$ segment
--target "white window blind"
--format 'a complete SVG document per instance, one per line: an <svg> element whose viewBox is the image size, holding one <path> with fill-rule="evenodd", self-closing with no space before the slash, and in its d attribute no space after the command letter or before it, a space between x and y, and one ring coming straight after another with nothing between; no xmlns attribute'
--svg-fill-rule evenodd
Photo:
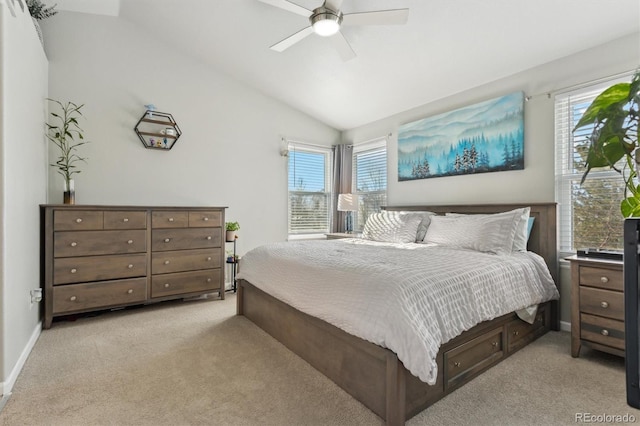
<svg viewBox="0 0 640 426"><path fill-rule="evenodd" d="M631 81L631 76L626 79L611 80L563 94L556 95L555 100L556 191L556 200L558 204L559 248L561 253L574 253L577 249L588 248L623 249L623 218L620 211L620 203L624 196L624 183L620 174L608 167L592 169L582 185L580 181L586 169L584 165L589 147L589 137L593 127L585 127L574 133L573 129L591 103L603 90L619 81ZM625 166L621 163L619 169Z"/></svg>
<svg viewBox="0 0 640 426"><path fill-rule="evenodd" d="M330 175L331 153L330 148L315 147L299 143L289 143L288 170L288 234L317 234L329 232L330 214Z"/></svg>
<svg viewBox="0 0 640 426"><path fill-rule="evenodd" d="M358 204L358 210L355 215L354 220L354 231L361 232L368 217L372 213L379 212L382 206L386 205L387 195L387 160L386 139L383 139L359 145L355 145L353 150L352 187L352 193L357 194Z"/></svg>

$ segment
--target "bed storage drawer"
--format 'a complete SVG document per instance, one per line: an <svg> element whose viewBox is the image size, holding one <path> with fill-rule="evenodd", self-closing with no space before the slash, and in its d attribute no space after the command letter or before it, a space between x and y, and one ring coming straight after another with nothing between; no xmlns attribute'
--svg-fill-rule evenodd
<svg viewBox="0 0 640 426"><path fill-rule="evenodd" d="M507 332L508 348L509 352L516 350L534 339L541 334L543 334L548 327L550 318L546 309L543 306L536 314L533 324L530 324L520 319L515 319L507 324Z"/></svg>
<svg viewBox="0 0 640 426"><path fill-rule="evenodd" d="M221 279L221 268L199 271L157 275L152 275L151 298L168 296L177 294L201 292L210 290L215 291L219 290Z"/></svg>
<svg viewBox="0 0 640 426"><path fill-rule="evenodd" d="M449 389L465 382L470 376L474 376L482 370L490 366L497 360L504 356L503 339L503 327L487 332L476 338L462 345L444 353L445 379L445 389Z"/></svg>
<svg viewBox="0 0 640 426"><path fill-rule="evenodd" d="M73 312L120 305L131 304L145 301L146 297L146 278L140 278L123 280L96 282L84 284L78 284L59 286L53 287L53 312L57 314L68 312Z"/></svg>

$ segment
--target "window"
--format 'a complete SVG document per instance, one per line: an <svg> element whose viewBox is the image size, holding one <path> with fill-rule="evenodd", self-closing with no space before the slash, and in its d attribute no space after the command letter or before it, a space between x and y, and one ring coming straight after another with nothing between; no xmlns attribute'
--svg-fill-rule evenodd
<svg viewBox="0 0 640 426"><path fill-rule="evenodd" d="M330 177L331 149L306 145L299 143L289 143L288 172L288 233L295 235L328 233L329 229L330 219L331 192Z"/></svg>
<svg viewBox="0 0 640 426"><path fill-rule="evenodd" d="M361 232L368 217L372 213L379 212L382 206L386 205L387 175L387 162L386 139L380 140L360 145L354 145L352 174L353 178L352 185L352 192L357 195L359 206L354 218L354 231Z"/></svg>
<svg viewBox="0 0 640 426"><path fill-rule="evenodd" d="M573 129L593 100L605 89L618 81L612 80L556 96L555 98L556 156L556 200L558 204L559 226L559 245L560 252L570 253L582 248L596 248L621 250L623 246L623 218L619 207L625 193L623 180L620 174L608 167L592 169L584 183L579 184L585 170L584 165L589 146L588 138L592 129L584 128L573 134ZM619 81L631 81L630 77Z"/></svg>

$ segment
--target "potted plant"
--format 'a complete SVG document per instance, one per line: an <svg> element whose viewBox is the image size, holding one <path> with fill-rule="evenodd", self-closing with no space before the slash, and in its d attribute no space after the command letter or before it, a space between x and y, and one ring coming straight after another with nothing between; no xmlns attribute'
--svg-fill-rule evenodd
<svg viewBox="0 0 640 426"><path fill-rule="evenodd" d="M72 178L73 175L82 172L76 168L79 161L86 162L86 158L80 157L77 153L77 148L89 142L84 140L83 131L78 122L78 118L82 116L81 108L85 105L78 105L72 102L63 103L49 98L48 100L58 105L61 109L60 113L51 112L52 123L47 123L48 131L46 137L59 148L60 154L55 164L49 164L56 168L58 173L63 177L65 186L64 199L64 204L75 204L75 199L74 182Z"/></svg>
<svg viewBox="0 0 640 426"><path fill-rule="evenodd" d="M232 242L237 238L236 231L240 229L240 225L237 221L235 222L227 222L225 223L226 231L226 241L228 242Z"/></svg>
<svg viewBox="0 0 640 426"><path fill-rule="evenodd" d="M624 217L640 217L640 186L636 183L638 175L638 165L640 161L640 147L638 143L640 111L640 70L635 73L630 83L618 83L608 88L595 98L575 127L573 132L586 126L594 126L589 139L589 147L585 162L586 170L582 177L581 184L585 180L591 169L599 167L609 167L620 173L625 183L626 198L621 202L621 212ZM621 169L615 165L624 157L624 165Z"/></svg>

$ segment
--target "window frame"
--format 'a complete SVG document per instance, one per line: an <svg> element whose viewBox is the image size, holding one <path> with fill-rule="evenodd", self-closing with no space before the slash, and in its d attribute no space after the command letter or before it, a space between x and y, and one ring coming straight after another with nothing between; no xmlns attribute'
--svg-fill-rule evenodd
<svg viewBox="0 0 640 426"><path fill-rule="evenodd" d="M388 146L388 141L386 137L383 137L353 145L352 160L352 192L358 201L358 211L354 213L353 224L353 231L356 233L361 233L367 218L365 217L360 218L362 206L363 196L369 194L379 194L384 196L384 200L381 205L386 205L388 188ZM357 163L359 154L371 153L380 150L384 150L384 155L385 159L384 163L385 171L384 169L385 181L384 190L370 191L358 191Z"/></svg>
<svg viewBox="0 0 640 426"><path fill-rule="evenodd" d="M576 253L575 242L574 210L573 185L582 178L585 168L575 168L574 165L576 141L585 135L574 135L573 128L579 119L573 108L584 104L589 105L599 94L612 85L621 82L630 82L633 74L629 73L605 79L585 85L570 91L556 93L554 101L554 121L555 139L554 143L556 163L555 172L555 197L558 208L557 216L558 228L558 251L560 257L565 257ZM609 168L593 169L589 172L587 180L616 180L620 186L624 188L624 183L620 174L614 170ZM618 214L622 220L622 214L618 210L613 214Z"/></svg>
<svg viewBox="0 0 640 426"><path fill-rule="evenodd" d="M288 140L287 143L288 154L287 169L287 232L289 240L302 239L324 238L326 233L331 232L331 227L332 214L331 210L332 190L332 174L333 152L332 148L298 141ZM291 191L289 187L290 173L291 169L290 162L294 156L296 151L301 152L324 155L324 191ZM291 197L292 193L303 195L307 195L324 194L326 201L327 209L326 228L321 230L314 230L314 232L292 231L292 224Z"/></svg>

